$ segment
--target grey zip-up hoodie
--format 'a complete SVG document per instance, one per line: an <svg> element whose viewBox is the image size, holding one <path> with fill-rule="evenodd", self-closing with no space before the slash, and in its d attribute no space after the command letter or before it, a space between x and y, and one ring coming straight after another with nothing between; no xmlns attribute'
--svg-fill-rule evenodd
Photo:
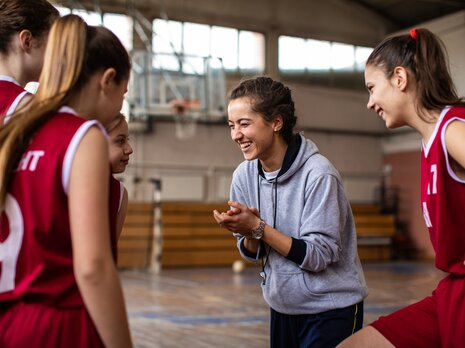
<svg viewBox="0 0 465 348"><path fill-rule="evenodd" d="M265 268L266 280L262 284L263 295L269 306L278 312L286 314L312 314L349 306L361 301L367 296L367 289L362 269L357 252L357 239L354 221L350 206L345 194L339 173L327 159L319 153L315 144L301 134L297 134L289 146L280 172L275 180L267 181L264 177L259 160L245 161L238 166L233 175L231 190L231 199L248 206L258 208L262 219L269 225L292 238L292 245L288 257L283 256L266 246L269 253ZM242 235L236 234L239 251L244 259L254 262L258 257L244 248ZM260 256L266 256L263 247Z"/></svg>

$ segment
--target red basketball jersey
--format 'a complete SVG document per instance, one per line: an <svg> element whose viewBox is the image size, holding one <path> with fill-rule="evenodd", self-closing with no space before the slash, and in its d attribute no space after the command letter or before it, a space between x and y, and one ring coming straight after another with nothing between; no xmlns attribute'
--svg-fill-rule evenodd
<svg viewBox="0 0 465 348"><path fill-rule="evenodd" d="M465 107L451 107L443 110L436 125L434 132L427 145L423 144L421 166L421 201L424 218L430 234L431 241L436 253L435 262L437 267L446 272L457 274L465 274L465 180L458 177L452 169L445 142L445 131L450 122L457 120L465 123Z"/></svg>
<svg viewBox="0 0 465 348"><path fill-rule="evenodd" d="M11 77L3 75L0 75L0 125L4 124L4 118L11 115L15 110L18 104L21 100L28 92L21 86Z"/></svg>
<svg viewBox="0 0 465 348"><path fill-rule="evenodd" d="M111 175L110 178L110 188L109 186L110 193L109 198L110 196L109 205L110 209L109 211L111 238L111 246L113 257L116 264L117 260L117 240L118 242L116 227L117 217L122 203L123 193L124 187L122 183Z"/></svg>
<svg viewBox="0 0 465 348"><path fill-rule="evenodd" d="M24 153L12 180L0 226L0 303L10 301L21 300L27 302L37 302L57 308L74 307L83 307L83 302L73 272L73 256L70 231L67 193L72 161L78 145L91 126L100 125L97 121L89 121L75 115L72 109L64 107L37 132Z"/></svg>

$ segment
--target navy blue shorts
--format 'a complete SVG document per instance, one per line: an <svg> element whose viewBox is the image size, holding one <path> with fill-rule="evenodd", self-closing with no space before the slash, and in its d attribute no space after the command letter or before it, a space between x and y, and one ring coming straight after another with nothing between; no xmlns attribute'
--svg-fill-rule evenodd
<svg viewBox="0 0 465 348"><path fill-rule="evenodd" d="M345 308L332 310L316 314L300 315L291 315L283 314L271 309L270 344L271 348L332 348L349 336L362 328L363 320L363 301L359 303Z"/></svg>

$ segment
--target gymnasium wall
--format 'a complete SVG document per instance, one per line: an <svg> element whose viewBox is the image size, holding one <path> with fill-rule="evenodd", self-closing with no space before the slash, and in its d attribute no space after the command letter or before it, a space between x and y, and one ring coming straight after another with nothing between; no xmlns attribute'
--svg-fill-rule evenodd
<svg viewBox="0 0 465 348"><path fill-rule="evenodd" d="M413 244L415 250L415 254L409 256L419 258L434 258L434 253L423 217L420 202L420 182L419 178L420 168L420 151L409 151L405 152L386 154L383 162L392 168L392 174L389 179L390 185L399 189L399 210L398 219L403 232L408 236L409 240L408 242Z"/></svg>
<svg viewBox="0 0 465 348"><path fill-rule="evenodd" d="M352 1L329 0L325 1L313 0L220 0L197 0L193 1L179 0L151 0L149 1L137 1L137 8L147 19L160 18L165 14L170 19L180 21L189 21L213 25L228 26L246 30L263 32L270 36L274 33L356 44L363 46L375 45L385 34L393 31L393 25L381 16ZM127 0L99 0L100 6L105 9L124 12L127 8ZM81 0L82 4L94 7L95 0Z"/></svg>
<svg viewBox="0 0 465 348"><path fill-rule="evenodd" d="M383 123L377 116L366 110L367 96L362 82L354 89L341 89L334 87L318 87L307 77L302 79L294 78L288 79L278 73L278 36L282 34L344 42L365 46L373 46L390 31L390 24L362 7L342 1L310 1L296 0L288 1L260 0L251 2L246 0L223 0L220 7L215 0L201 0L193 2L173 0L164 2L164 7L158 2L154 1L141 10L147 18L160 17L160 12L165 10L170 19L233 27L265 33L266 47L265 58L267 69L265 74L281 80L292 88L298 115L298 127L318 145L322 153L329 158L342 174L349 198L353 201L371 202L382 172L381 134L385 131ZM154 121L153 131L147 134L131 134L135 152L125 178L131 198L137 200L151 200L153 193L153 186L149 179L156 178L162 180L162 199L169 200L223 201L228 198L232 171L244 158L231 140L227 125L197 125L196 137L182 141L175 137L175 124ZM226 90L230 91L245 75L227 74Z"/></svg>

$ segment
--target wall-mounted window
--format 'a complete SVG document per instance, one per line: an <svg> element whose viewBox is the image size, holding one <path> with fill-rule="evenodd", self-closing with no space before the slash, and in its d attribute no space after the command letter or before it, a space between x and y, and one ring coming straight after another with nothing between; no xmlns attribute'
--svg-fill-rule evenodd
<svg viewBox="0 0 465 348"><path fill-rule="evenodd" d="M373 48L364 47L356 46L355 49L355 61L356 69L359 71L364 71L365 67L365 64L369 56L373 50Z"/></svg>
<svg viewBox="0 0 465 348"><path fill-rule="evenodd" d="M132 50L133 46L133 34L132 36L133 21L131 17L123 14L107 13L103 13L103 17L100 13L92 11L88 11L81 9L71 9L67 7L55 6L59 11L61 16L63 16L72 13L81 16L88 25L98 26L102 25L111 30L120 40L128 51Z"/></svg>
<svg viewBox="0 0 465 348"><path fill-rule="evenodd" d="M319 40L298 38L299 37L279 36L279 69L283 72L307 73L316 72L362 72L365 66L365 62L372 50L372 48L356 46L342 43Z"/></svg>
<svg viewBox="0 0 465 348"><path fill-rule="evenodd" d="M154 19L153 24L153 50L156 55L153 66L169 70L181 70L186 73L201 73L203 69L203 58L211 56L222 59L224 69L231 72L238 71L263 72L265 63L264 35L260 33L240 30L232 28L160 19Z"/></svg>
<svg viewBox="0 0 465 348"><path fill-rule="evenodd" d="M103 25L109 29L120 39L124 46L128 51L131 51L133 47L133 19L127 15L111 13L104 13L103 18Z"/></svg>

